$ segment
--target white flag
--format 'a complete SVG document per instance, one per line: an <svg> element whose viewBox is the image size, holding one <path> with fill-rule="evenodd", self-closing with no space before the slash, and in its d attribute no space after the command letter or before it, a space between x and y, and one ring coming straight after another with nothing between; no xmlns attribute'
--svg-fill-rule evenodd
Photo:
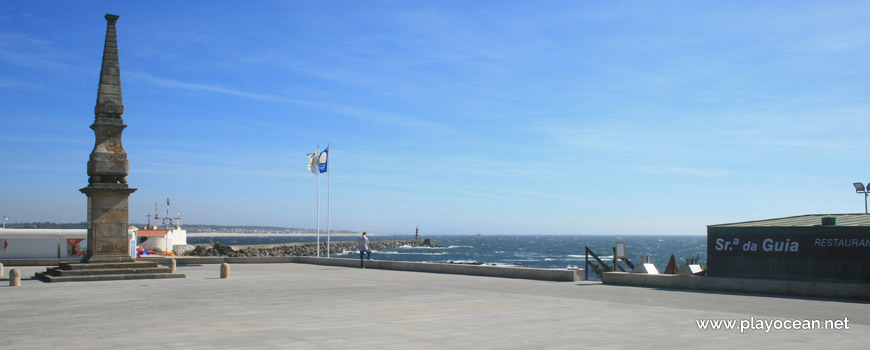
<svg viewBox="0 0 870 350"><path fill-rule="evenodd" d="M316 151L313 153L308 153L307 156L309 157L308 166L308 171L314 174L318 173L317 172L318 166L318 162L317 164L318 159Z"/></svg>

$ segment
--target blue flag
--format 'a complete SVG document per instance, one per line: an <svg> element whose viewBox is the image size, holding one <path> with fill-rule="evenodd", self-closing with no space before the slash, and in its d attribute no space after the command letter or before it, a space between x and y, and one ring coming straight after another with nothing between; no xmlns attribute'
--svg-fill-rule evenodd
<svg viewBox="0 0 870 350"><path fill-rule="evenodd" d="M327 172L328 164L328 155L329 147L327 147L320 155L318 160L319 172L323 173Z"/></svg>

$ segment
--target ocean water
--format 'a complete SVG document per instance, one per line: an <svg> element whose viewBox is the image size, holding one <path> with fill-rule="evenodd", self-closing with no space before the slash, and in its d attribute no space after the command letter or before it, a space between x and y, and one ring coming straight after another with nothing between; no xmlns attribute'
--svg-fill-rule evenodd
<svg viewBox="0 0 870 350"><path fill-rule="evenodd" d="M573 267L583 268L585 260L584 247L587 246L607 263L612 262L614 245L618 241L626 242L626 254L633 263L640 263L640 256L650 256L650 261L663 271L671 254L675 256L678 264L683 264L686 258L699 258L702 265L706 265L706 236L697 235L687 236L660 235L656 236L609 236L587 235L580 236L542 235L446 235L442 236L425 236L434 240L438 247L403 247L373 252L372 259L423 262L433 262L476 263L492 265L563 269ZM231 237L188 237L188 244L216 242L232 245L275 244L297 242L315 242L315 237L261 236L235 236ZM372 236L369 240L400 240L414 238L407 235ZM331 254L335 257L359 258L358 251ZM333 241L355 240L355 237L332 237ZM326 237L322 234L320 242L326 242Z"/></svg>

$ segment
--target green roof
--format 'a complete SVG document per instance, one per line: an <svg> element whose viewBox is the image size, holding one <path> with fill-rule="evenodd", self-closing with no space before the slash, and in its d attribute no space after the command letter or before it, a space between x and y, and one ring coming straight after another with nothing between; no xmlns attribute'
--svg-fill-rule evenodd
<svg viewBox="0 0 870 350"><path fill-rule="evenodd" d="M751 221L726 224L708 225L708 227L793 227L798 226L802 227L813 226L817 226L821 225L823 217L836 217L836 226L870 226L870 215L864 214L813 214L806 215Z"/></svg>

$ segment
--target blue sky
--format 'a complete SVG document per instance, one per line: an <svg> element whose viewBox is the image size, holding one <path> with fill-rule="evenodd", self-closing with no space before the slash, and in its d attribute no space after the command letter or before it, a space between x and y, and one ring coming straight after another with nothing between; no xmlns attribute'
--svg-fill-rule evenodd
<svg viewBox="0 0 870 350"><path fill-rule="evenodd" d="M139 190L130 197L130 221L143 223L155 204L169 196L186 223L315 227L316 181L305 167L307 153L331 143L331 228L386 233L412 233L416 225L427 234L705 234L705 225L814 213L855 213L865 208L850 183L870 180L866 156L870 115L870 2L857 2L537 1L249 1L85 2L7 1L0 4L0 213L13 222L86 220L86 197L77 190L87 185L86 162L94 144L93 117L107 12L121 15L117 25L126 125L123 140L130 164L129 184ZM326 176L321 181L321 228L326 226Z"/></svg>

